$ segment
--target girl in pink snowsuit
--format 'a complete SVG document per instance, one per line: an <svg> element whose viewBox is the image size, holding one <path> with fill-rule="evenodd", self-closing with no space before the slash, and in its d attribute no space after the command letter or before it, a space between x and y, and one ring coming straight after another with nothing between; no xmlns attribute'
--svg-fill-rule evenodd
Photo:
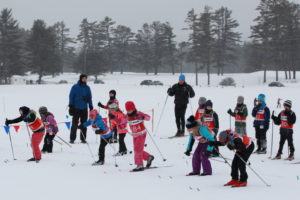
<svg viewBox="0 0 300 200"><path fill-rule="evenodd" d="M147 132L147 130L144 124L144 120L148 121L150 120L150 116L146 114L136 110L135 104L131 101L127 101L129 102L126 102L125 106L127 113L127 119L133 136L134 152L135 164L138 166L131 171L135 172L144 170L143 161L147 161L146 167L148 168L151 166L153 159L154 161L154 156L151 155L145 151L144 150L144 146L146 138Z"/></svg>

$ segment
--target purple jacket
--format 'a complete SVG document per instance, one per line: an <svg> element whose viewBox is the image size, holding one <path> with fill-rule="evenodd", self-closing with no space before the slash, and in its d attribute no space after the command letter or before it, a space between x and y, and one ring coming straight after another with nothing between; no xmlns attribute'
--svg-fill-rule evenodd
<svg viewBox="0 0 300 200"><path fill-rule="evenodd" d="M57 134L58 130L59 131L58 129L56 120L54 119L54 115L50 113L46 118L44 121L44 124L46 128L46 132L48 133L52 133L51 132L55 134Z"/></svg>

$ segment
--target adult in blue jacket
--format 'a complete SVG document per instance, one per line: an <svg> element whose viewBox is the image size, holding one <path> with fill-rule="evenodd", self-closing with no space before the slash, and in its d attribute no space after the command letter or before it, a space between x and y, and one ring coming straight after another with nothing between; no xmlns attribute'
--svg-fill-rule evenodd
<svg viewBox="0 0 300 200"><path fill-rule="evenodd" d="M73 144L76 139L76 135L78 127L78 120L82 124L87 121L88 115L88 107L91 111L93 109L92 96L90 88L87 84L87 75L83 74L81 74L79 80L76 84L72 86L69 96L69 113L72 117L73 115L70 137L70 143L72 143ZM86 128L83 128L80 137L82 143L86 143Z"/></svg>
<svg viewBox="0 0 300 200"><path fill-rule="evenodd" d="M256 101L255 99L254 107L252 111L252 116L255 118L254 121L255 134L257 142L257 149L254 153L262 154L266 154L267 152L267 139L266 134L269 128L270 116L270 111L266 104L265 99L265 95L260 93Z"/></svg>

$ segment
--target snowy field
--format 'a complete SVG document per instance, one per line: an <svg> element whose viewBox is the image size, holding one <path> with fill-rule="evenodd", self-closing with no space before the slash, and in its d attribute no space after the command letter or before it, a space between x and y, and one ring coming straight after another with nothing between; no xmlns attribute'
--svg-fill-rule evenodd
<svg viewBox="0 0 300 200"><path fill-rule="evenodd" d="M79 143L79 132L77 139L77 143L71 148L54 143L54 154L44 154L40 164L25 162L32 155L27 132L24 126L17 133L11 128L11 133L17 160L12 160L9 138L5 133L3 127L0 127L0 199L6 199L13 200L21 198L27 200L44 199L42 200L55 199L133 199L203 199L208 200L241 198L245 200L264 199L280 200L287 198L297 199L299 195L300 181L300 166L284 160L272 161L268 159L270 150L271 134L271 123L268 133L268 155L253 155L250 159L252 167L272 186L267 188L248 168L248 188L231 188L223 187L223 184L230 180L230 168L223 162L212 160L213 176L201 177L188 177L184 175L192 171L191 158L184 155L188 138L164 139L176 133L173 98L169 98L163 116L160 126L154 138L167 160L164 163L148 136L146 151L156 156L152 166L173 166L148 170L138 173L128 173L133 167L133 155L128 155L117 159L119 167L114 167L113 151L108 145L106 149L106 164L102 166L90 166L93 161L90 155L87 146ZM234 108L237 96L243 95L251 113L253 106L253 99L260 93L265 93L267 104L271 110L276 109L277 98L293 100L293 109L299 118L300 83L281 81L288 87L282 88L270 88L262 83L262 73L226 75L223 77L232 76L236 81L238 87L216 87L222 78L212 75L212 86L208 88L206 84L207 78L203 73L199 77L201 86L194 86L194 74L187 74L187 82L193 85L197 96L191 100L191 104L188 108L186 117L191 114L191 108L195 112L198 99L201 95L214 102L214 110L219 114L220 124L220 130L229 129L229 117L227 113L228 108ZM92 89L94 108L100 99L103 104L108 100L108 90L116 89L121 109L124 109L124 103L128 100L133 100L139 110L151 114L151 109L155 109L154 124L156 125L166 98L167 88L172 84L177 82L178 75L162 74L158 76L128 73L124 75L108 75L99 78L105 81L105 85L96 85L91 82L89 84ZM41 85L20 85L0 86L0 125L4 124L5 118L13 118L19 116L18 107L25 105L36 110L41 106L47 106L49 110L53 112L58 122L69 121L67 108L69 91L73 83L77 81L79 75L67 74L55 78L45 77L45 81L53 84ZM296 150L294 162L300 161L299 147L300 143L300 126L298 121L295 127L294 141ZM93 153L97 158L99 140L89 128L87 140L91 146ZM166 86L140 86L139 84L143 79L161 80ZM69 142L69 132L64 124L59 124L59 135ZM277 151L279 139L279 127L274 127L274 142L273 157ZM248 119L248 134L254 138L254 130L252 126L253 119L250 115ZM228 158L232 158L234 154L225 148L221 148L221 153ZM127 134L126 141L128 149L132 150L132 137ZM61 80L68 80L69 84L62 85L54 84ZM275 73L268 72L269 81L274 80ZM284 149L284 157L287 157L287 143ZM148 129L152 130L152 124L147 122ZM106 111L100 110L103 116L107 115ZM26 77L35 80L36 76Z"/></svg>

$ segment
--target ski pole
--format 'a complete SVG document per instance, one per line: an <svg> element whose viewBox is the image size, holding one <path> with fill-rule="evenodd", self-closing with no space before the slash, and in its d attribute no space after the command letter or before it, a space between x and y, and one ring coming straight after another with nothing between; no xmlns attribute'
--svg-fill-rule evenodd
<svg viewBox="0 0 300 200"><path fill-rule="evenodd" d="M116 151L114 145L110 144L108 140L101 136L99 137L102 139L113 149L115 155ZM117 160L116 161L116 156L112 156L114 157L115 167L118 167Z"/></svg>
<svg viewBox="0 0 300 200"><path fill-rule="evenodd" d="M53 141L61 145L62 146L64 144L54 139L53 140Z"/></svg>
<svg viewBox="0 0 300 200"><path fill-rule="evenodd" d="M12 141L11 137L10 130L8 130L8 133L10 141L12 153L13 159L16 160L14 153L14 150Z"/></svg>
<svg viewBox="0 0 300 200"><path fill-rule="evenodd" d="M8 133L10 141L11 148L12 152L13 159L16 160L14 153L13 145L10 132L10 130L8 127ZM3 110L6 117L6 108L5 97L3 97Z"/></svg>
<svg viewBox="0 0 300 200"><path fill-rule="evenodd" d="M71 148L72 148L72 145L67 142L62 138L60 136L56 135L57 139L58 138L64 143Z"/></svg>
<svg viewBox="0 0 300 200"><path fill-rule="evenodd" d="M89 150L91 156L94 161L95 163L96 161L93 154L89 144L86 140L86 137L84 135L82 130L80 129L81 134L85 141Z"/></svg>
<svg viewBox="0 0 300 200"><path fill-rule="evenodd" d="M230 168L233 167L231 165L225 157L219 152L217 148L214 147L214 148L216 151L221 157Z"/></svg>
<svg viewBox="0 0 300 200"><path fill-rule="evenodd" d="M169 95L167 94L164 104L164 105L161 112L158 123L157 124L154 135L155 137L156 135L157 134L160 123L165 109Z"/></svg>
<svg viewBox="0 0 300 200"><path fill-rule="evenodd" d="M248 166L260 180L268 187L272 186L270 185L256 172L250 165L251 164L249 164L237 153L234 154L238 156L236 157L240 157L239 158L243 163L244 161L244 164Z"/></svg>
<svg viewBox="0 0 300 200"><path fill-rule="evenodd" d="M273 143L273 139L274 127L274 123L272 119L272 124L271 137L271 148L270 155L269 159L272 159Z"/></svg>
<svg viewBox="0 0 300 200"><path fill-rule="evenodd" d="M149 135L153 143L158 151L164 162L167 160L163 155L160 150L153 138L147 129L146 130L147 134Z"/></svg>
<svg viewBox="0 0 300 200"><path fill-rule="evenodd" d="M231 115L229 115L229 117L230 129L231 131Z"/></svg>

